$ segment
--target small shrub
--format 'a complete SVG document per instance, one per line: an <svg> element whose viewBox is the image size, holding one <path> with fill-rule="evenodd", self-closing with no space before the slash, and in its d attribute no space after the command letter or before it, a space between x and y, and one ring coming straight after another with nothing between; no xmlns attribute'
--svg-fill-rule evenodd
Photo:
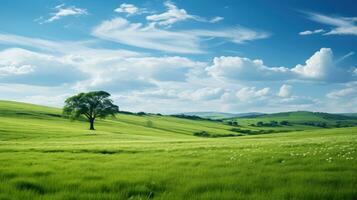
<svg viewBox="0 0 357 200"><path fill-rule="evenodd" d="M137 115L142 116L147 114L144 112L138 112Z"/></svg>
<svg viewBox="0 0 357 200"><path fill-rule="evenodd" d="M194 136L205 137L211 138L226 137L231 137L242 136L242 134L233 134L235 133L229 134L211 134L205 131L199 131L201 132L197 132L193 133Z"/></svg>
<svg viewBox="0 0 357 200"><path fill-rule="evenodd" d="M146 126L151 128L151 126L152 128L154 124L153 123L151 120L149 120L146 122Z"/></svg>
<svg viewBox="0 0 357 200"><path fill-rule="evenodd" d="M280 121L280 125L285 126L289 126L291 124L289 122L284 120L285 121Z"/></svg>
<svg viewBox="0 0 357 200"><path fill-rule="evenodd" d="M210 137L210 134L208 132L204 131L199 131L201 132L197 132L193 133L194 136L205 137Z"/></svg>

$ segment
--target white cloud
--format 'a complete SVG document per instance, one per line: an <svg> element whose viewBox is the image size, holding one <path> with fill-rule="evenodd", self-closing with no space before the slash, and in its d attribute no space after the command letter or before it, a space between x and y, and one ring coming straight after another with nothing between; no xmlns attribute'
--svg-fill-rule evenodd
<svg viewBox="0 0 357 200"><path fill-rule="evenodd" d="M229 28L221 30L216 31L206 30L194 30L184 31L188 34L195 35L193 36L200 37L219 38L223 38L231 42L238 44L244 43L250 41L261 39L263 39L269 37L269 34L265 32L258 32L247 28L241 27L237 27L235 28Z"/></svg>
<svg viewBox="0 0 357 200"><path fill-rule="evenodd" d="M323 29L318 29L316 30L312 30L314 31L309 30L303 31L298 34L300 35L308 35L317 34L325 32Z"/></svg>
<svg viewBox="0 0 357 200"><path fill-rule="evenodd" d="M17 83L39 85L59 85L68 83L72 83L87 77L82 71L71 64L66 62L62 59L51 55L29 51L24 49L16 48L11 48L0 51L0 82L5 83Z"/></svg>
<svg viewBox="0 0 357 200"><path fill-rule="evenodd" d="M357 112L357 106L356 108L357 102L357 82L356 81L347 83L341 88L334 89L328 93L326 95L327 98L323 99L326 101L327 107L329 109L334 111L335 112L341 112L350 113Z"/></svg>
<svg viewBox="0 0 357 200"><path fill-rule="evenodd" d="M113 11L120 13L126 13L130 15L131 15L135 14L139 12L139 8L132 4L122 3L124 4L122 4L117 8Z"/></svg>
<svg viewBox="0 0 357 200"><path fill-rule="evenodd" d="M353 98L357 98L357 82L353 82L346 84L344 88L338 90L334 90L330 92L326 95L328 98L335 99L346 99L346 97L348 97L347 99Z"/></svg>
<svg viewBox="0 0 357 200"><path fill-rule="evenodd" d="M154 27L147 27L140 23L131 23L125 19L119 17L112 20L102 22L99 26L95 27L92 33L93 35L102 39L108 40L129 45L143 48L152 49L171 52L182 53L199 53L203 52L199 49L198 38L194 36L178 32L173 32L165 30L158 29Z"/></svg>
<svg viewBox="0 0 357 200"><path fill-rule="evenodd" d="M280 97L286 98L291 96L291 94L292 86L290 85L283 84L280 88L278 94L279 98Z"/></svg>
<svg viewBox="0 0 357 200"><path fill-rule="evenodd" d="M228 57L222 56L220 57L215 57L213 60L213 65L206 69L209 74L214 77L218 79L224 79L246 81L273 80L282 80L289 79L291 75L290 69L283 67L269 67L265 66L262 60L250 60L249 58L235 57Z"/></svg>
<svg viewBox="0 0 357 200"><path fill-rule="evenodd" d="M208 21L211 23L216 23L221 21L225 19L224 18L220 16L217 16Z"/></svg>
<svg viewBox="0 0 357 200"><path fill-rule="evenodd" d="M38 38L26 37L17 35L9 34L0 34L0 44L12 45L13 46L29 47L29 48L48 52L58 54L71 54L77 57L83 56L94 59L94 56L99 56L104 55L112 57L122 56L129 57L135 57L143 54L137 52L119 49L119 50L104 49L91 47L91 45L96 43L96 41L59 41L47 40Z"/></svg>
<svg viewBox="0 0 357 200"><path fill-rule="evenodd" d="M221 98L225 91L221 88L216 88L204 87L206 88L202 88L192 91L185 91L179 94L179 97L186 99L194 100L198 101L199 100L213 100Z"/></svg>
<svg viewBox="0 0 357 200"><path fill-rule="evenodd" d="M352 51L348 53L341 57L342 58L337 59L335 63L338 63L354 55L356 53Z"/></svg>
<svg viewBox="0 0 357 200"><path fill-rule="evenodd" d="M318 100L310 97L302 96L289 96L289 97L278 99L271 99L266 105L274 108L277 109L278 112L282 112L278 110L281 109L281 105L284 105L285 109L294 111L299 110L307 110L316 111L316 108L321 107L321 102Z"/></svg>
<svg viewBox="0 0 357 200"><path fill-rule="evenodd" d="M65 6L64 4L60 4L62 5L59 5L54 8L55 12L53 13L51 13L51 17L43 22L39 22L42 23L49 23L60 19L64 17L70 16L74 16L87 15L88 13L86 9L78 8L74 6Z"/></svg>
<svg viewBox="0 0 357 200"><path fill-rule="evenodd" d="M3 76L14 75L18 75L30 73L34 71L35 67L31 65L23 65L17 66L13 65L9 65L7 66L0 66L0 77Z"/></svg>
<svg viewBox="0 0 357 200"><path fill-rule="evenodd" d="M356 35L357 37L357 27L356 23L357 21L357 17L350 17L330 16L324 15L316 13L307 13L309 18L310 19L319 23L329 25L333 27L330 31L327 32L323 35Z"/></svg>
<svg viewBox="0 0 357 200"><path fill-rule="evenodd" d="M253 101L259 99L265 98L268 93L270 92L270 88L267 87L262 89L257 89L254 87L244 87L237 91L236 96L240 101Z"/></svg>
<svg viewBox="0 0 357 200"><path fill-rule="evenodd" d="M305 62L305 65L301 65L299 64L291 70L291 71L296 73L300 75L301 77L314 79L319 80L333 79L337 74L334 73L338 70L337 69L334 65L333 54L331 49L327 48L322 48L318 51Z"/></svg>
<svg viewBox="0 0 357 200"><path fill-rule="evenodd" d="M265 66L261 60L251 60L247 58L233 57L220 57L211 65L223 66L222 70L229 70L225 73L221 73L218 69L219 76L208 76L206 70L210 64L179 56L164 56L156 57L133 52L91 48L92 42L82 41L77 42L63 41L53 41L10 35L0 35L0 42L8 45L29 47L28 50L21 48L11 48L0 51L0 99L10 99L49 105L62 105L64 98L81 91L96 90L106 90L113 94L114 98L121 108L134 111L169 112L200 110L200 111L209 110L240 112L259 110L265 112L299 109L324 109L321 104L311 97L300 96L297 92L293 95L269 89L275 85L268 82L258 83L248 81L253 80L261 81L268 80L321 80L331 76L320 76L306 77L305 70L298 73L284 67L274 68ZM306 67L312 65L326 65L328 57L332 57L332 53L327 50L320 50L312 60L301 66ZM229 79L237 80L237 72L246 82L235 82L227 81L228 75L232 74ZM314 87L313 82L303 82L310 87ZM282 109L281 104L287 105ZM66 52L66 45L70 45ZM237 71L236 66L242 68ZM332 98L325 98L328 102ZM306 69L312 74L311 69Z"/></svg>
<svg viewBox="0 0 357 200"><path fill-rule="evenodd" d="M61 87L57 87L37 86L22 84L8 84L0 83L0 99L5 100L13 100L22 102L26 102L35 104L51 106L60 107L62 106L65 99L70 96L76 92L65 86Z"/></svg>
<svg viewBox="0 0 357 200"><path fill-rule="evenodd" d="M318 51L307 60L304 65L299 64L292 68L282 67L269 67L265 65L262 60L252 60L248 58L236 57L215 57L213 60L213 65L205 69L210 75L218 79L225 79L239 81L261 81L272 80L276 81L281 80L301 80L325 82L347 82L357 78L350 72L344 71L336 66L336 63L333 58L332 50L328 48L322 48Z"/></svg>
<svg viewBox="0 0 357 200"><path fill-rule="evenodd" d="M169 26L175 23L182 21L189 20L189 19L197 21L202 22L216 23L224 19L222 18L224 17L217 16L209 20L205 19L205 18L194 15L188 14L186 10L184 9L179 9L175 4L170 1L166 1L164 4L167 9L167 11L163 13L159 14L155 14L147 16L146 19L151 22L155 25L157 24L163 26Z"/></svg>
<svg viewBox="0 0 357 200"><path fill-rule="evenodd" d="M203 53L203 51L200 44L205 37L210 37L219 38L233 42L240 43L268 37L268 34L261 32L256 32L252 30L244 28L226 29L220 31L202 30L171 31L158 28L154 26L146 26L141 23L132 23L125 19L120 17L118 17L111 20L104 21L99 25L93 29L92 34L93 35L99 38L124 44L132 46L169 52L182 53Z"/></svg>
<svg viewBox="0 0 357 200"><path fill-rule="evenodd" d="M79 90L101 89L100 88L115 92L123 92L141 90L149 88L154 88L162 82L185 82L187 78L187 75L191 69L202 66L204 64L200 62L195 62L183 57L134 57L110 58L102 57L98 58L94 61L91 61L80 63L81 68L91 75L91 78L78 83L75 87Z"/></svg>

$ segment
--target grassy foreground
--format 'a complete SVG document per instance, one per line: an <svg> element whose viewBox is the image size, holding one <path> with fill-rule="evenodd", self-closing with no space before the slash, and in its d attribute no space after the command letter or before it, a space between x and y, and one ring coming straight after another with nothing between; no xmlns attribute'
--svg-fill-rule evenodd
<svg viewBox="0 0 357 200"><path fill-rule="evenodd" d="M0 106L0 199L213 199L356 199L357 195L357 128L322 129L294 132L223 138L202 138L191 135L197 131L205 131L223 134L230 134L230 127L219 123L206 121L195 121L163 116L144 116L120 115L116 118L97 122L95 133L89 131L87 122L72 122L59 117L60 110L52 108L1 101Z"/></svg>

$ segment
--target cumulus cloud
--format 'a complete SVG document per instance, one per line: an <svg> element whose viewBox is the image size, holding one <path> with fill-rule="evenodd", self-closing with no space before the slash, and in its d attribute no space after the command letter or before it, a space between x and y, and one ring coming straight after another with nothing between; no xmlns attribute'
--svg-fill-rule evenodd
<svg viewBox="0 0 357 200"><path fill-rule="evenodd" d="M236 56L237 57L230 57L223 56L219 57L215 57L213 60L213 65L206 69L209 74L214 77L219 79L223 78L224 79L235 80L248 81L271 80L284 79L282 80L289 79L291 73L289 69L284 67L269 67L265 66L262 60L252 60L248 58L244 58Z"/></svg>
<svg viewBox="0 0 357 200"><path fill-rule="evenodd" d="M87 15L88 13L86 9L78 8L74 6L65 6L64 4L60 4L62 5L59 5L54 8L55 12L51 13L51 17L43 22L40 23L49 23L60 19L64 17L70 16L74 16Z"/></svg>
<svg viewBox="0 0 357 200"><path fill-rule="evenodd" d="M325 32L323 29L318 29L316 30L312 30L314 31L309 30L303 31L298 34L300 35L308 35L317 34Z"/></svg>
<svg viewBox="0 0 357 200"><path fill-rule="evenodd" d="M50 85L52 86L75 82L86 78L85 74L74 66L54 56L40 53L37 53L23 49L17 48L11 48L0 51L0 82L5 83L17 83L39 85Z"/></svg>
<svg viewBox="0 0 357 200"><path fill-rule="evenodd" d="M290 70L293 72L304 78L312 79L321 80L333 79L336 75L337 69L334 65L333 54L331 49L327 48L321 48L320 51L315 52L305 63L304 65L299 64L295 67Z"/></svg>
<svg viewBox="0 0 357 200"><path fill-rule="evenodd" d="M139 8L132 4L122 3L124 4L122 4L117 8L113 11L120 13L126 13L130 15L132 15L139 12Z"/></svg>
<svg viewBox="0 0 357 200"><path fill-rule="evenodd" d="M216 88L204 87L206 88L202 88L192 91L185 91L179 94L179 97L186 99L201 100L213 100L221 98L222 96L225 92L225 90L221 88Z"/></svg>
<svg viewBox="0 0 357 200"><path fill-rule="evenodd" d="M29 47L27 50L23 48L11 48L0 51L0 98L18 100L43 104L50 104L62 105L64 98L80 91L97 90L106 90L113 94L113 98L124 108L134 111L169 112L177 112L177 107L186 111L199 110L215 110L237 112L253 111L260 108L262 112L281 111L281 104L287 105L283 110L294 109L315 109L318 102L313 98L301 96L296 92L293 96L288 85L283 86L278 90L271 91L274 86L267 82L262 83L248 82L252 80L262 81L267 80L324 80L331 76L321 76L321 73L314 73L313 69L300 69L309 66L315 66L322 72L321 66L328 65L335 62L328 59L333 54L327 50L320 50L312 60L298 67L291 68L281 67L274 68L264 65L263 61L237 57L218 57L216 61L211 64L180 56L153 56L132 52L92 48L88 42L53 41L9 35L0 35L0 42L7 45ZM207 70L213 66L220 67L226 72ZM245 82L231 82L226 79L237 80L237 73ZM310 87L314 86L312 82L305 82ZM69 49L65 48L67 44L71 45ZM307 77L306 73L311 74L311 77ZM50 97L46 102L46 95ZM325 61L312 61L320 59ZM293 72L294 68L299 72Z"/></svg>
<svg viewBox="0 0 357 200"><path fill-rule="evenodd" d="M333 57L333 53L331 49L327 48L322 48L315 53L303 64L299 64L292 68L282 67L269 67L265 65L262 60L252 60L248 58L236 57L215 57L213 60L213 65L205 69L210 75L218 79L225 79L239 81L257 81L276 80L274 81L283 80L303 80L325 82L347 82L356 79L351 72L345 71L337 67Z"/></svg>
<svg viewBox="0 0 357 200"><path fill-rule="evenodd" d="M357 17L351 17L331 16L326 15L310 12L307 13L309 19L315 21L319 23L328 25L332 26L331 30L325 33L324 35L353 35L357 36L357 27L356 23L357 21Z"/></svg>
<svg viewBox="0 0 357 200"><path fill-rule="evenodd" d="M268 34L263 32L258 32L242 27L220 30L221 31L201 30L169 31L171 30L161 29L151 25L145 25L141 23L133 23L121 17L118 17L111 20L104 21L93 29L92 35L102 39L116 42L132 46L163 51L179 53L203 53L200 43L202 42L204 38L211 37L223 39L236 43L240 43L264 38L268 37Z"/></svg>
<svg viewBox="0 0 357 200"><path fill-rule="evenodd" d="M287 98L287 97L291 96L291 94L292 86L290 85L283 84L280 88L278 94L279 97Z"/></svg>
<svg viewBox="0 0 357 200"><path fill-rule="evenodd" d="M147 16L146 19L151 22L155 25L157 24L163 26L169 26L175 23L182 21L189 20L189 19L201 22L205 22L216 23L224 19L222 18L224 17L217 16L209 20L205 19L205 18L194 15L188 14L186 10L184 9L179 9L175 4L170 1L166 1L164 4L167 9L166 12L159 14L155 14Z"/></svg>
<svg viewBox="0 0 357 200"><path fill-rule="evenodd" d="M240 101L249 101L247 100L253 101L258 99L262 99L266 97L270 91L270 88L267 87L262 89L257 89L254 87L244 87L237 91L236 96Z"/></svg>
<svg viewBox="0 0 357 200"><path fill-rule="evenodd" d="M97 58L97 60L80 64L87 73L91 75L91 78L87 80L79 82L75 87L79 90L99 89L100 88L115 92L132 91L141 90L149 88L154 88L162 82L183 82L187 80L187 75L191 69L202 66L204 63L192 61L188 58L174 56L176 57L134 57L128 58L124 57L120 58Z"/></svg>

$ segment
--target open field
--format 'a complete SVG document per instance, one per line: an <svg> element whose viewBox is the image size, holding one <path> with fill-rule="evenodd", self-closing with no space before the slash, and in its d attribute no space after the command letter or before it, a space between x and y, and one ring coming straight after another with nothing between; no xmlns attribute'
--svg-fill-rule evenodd
<svg viewBox="0 0 357 200"><path fill-rule="evenodd" d="M78 121L72 122L59 116L62 112L58 109L11 102L0 101L0 199L154 199L327 199L357 199L357 127L326 129L314 128L314 130L234 137L208 138L192 136L196 131L204 131L219 134L232 134L231 127L217 122L181 119L167 116L150 115L142 116L120 114L116 119L101 120L96 123L96 132L88 131L88 122Z"/></svg>

